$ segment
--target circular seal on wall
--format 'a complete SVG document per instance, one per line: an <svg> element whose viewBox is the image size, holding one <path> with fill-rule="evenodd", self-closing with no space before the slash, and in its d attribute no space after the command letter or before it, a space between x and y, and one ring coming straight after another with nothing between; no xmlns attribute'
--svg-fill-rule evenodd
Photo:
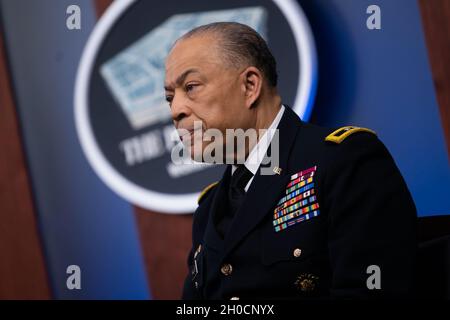
<svg viewBox="0 0 450 320"><path fill-rule="evenodd" d="M153 2L140 0L115 0L96 25L83 52L78 69L75 91L75 116L77 132L84 153L96 173L116 193L133 204L147 209L168 213L189 213L195 210L199 193L203 187L220 178L225 168L221 165L199 164L176 164L171 159L171 151L177 142L173 138L176 131L172 123L169 106L165 100L164 83L164 61L174 41L188 31L198 26L219 21L232 21L247 24L261 34L266 40L277 62L279 77L278 89L285 105L290 105L302 119L307 120L310 114L316 90L317 66L316 50L308 21L297 2L288 0L232 0L183 2L178 0L167 0L155 6Z"/></svg>

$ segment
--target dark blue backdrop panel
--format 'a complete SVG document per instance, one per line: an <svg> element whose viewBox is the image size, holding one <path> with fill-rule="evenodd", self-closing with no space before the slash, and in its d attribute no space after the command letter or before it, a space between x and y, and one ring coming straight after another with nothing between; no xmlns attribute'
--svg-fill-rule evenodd
<svg viewBox="0 0 450 320"><path fill-rule="evenodd" d="M1 7L3 15L6 39L17 103L34 194L54 297L66 299L84 299L149 298L149 293L132 209L128 203L120 199L101 182L89 166L82 152L75 130L73 104L73 90L76 71L83 47L96 21L94 9L90 0L79 1L29 0L1 0ZM66 27L66 8L72 4L80 5L82 15L82 31L69 31ZM73 264L79 265L81 269L81 290L68 290L66 286L66 267Z"/></svg>

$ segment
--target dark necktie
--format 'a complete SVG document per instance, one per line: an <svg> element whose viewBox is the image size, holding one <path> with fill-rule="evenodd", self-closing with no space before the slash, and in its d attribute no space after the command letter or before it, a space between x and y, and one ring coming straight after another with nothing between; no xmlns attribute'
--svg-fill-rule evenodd
<svg viewBox="0 0 450 320"><path fill-rule="evenodd" d="M224 214L222 218L218 223L218 229L222 236L225 236L232 221L237 211L242 204L246 194L245 187L253 175L244 165L240 165L235 171L232 176L230 182L228 193L228 209Z"/></svg>

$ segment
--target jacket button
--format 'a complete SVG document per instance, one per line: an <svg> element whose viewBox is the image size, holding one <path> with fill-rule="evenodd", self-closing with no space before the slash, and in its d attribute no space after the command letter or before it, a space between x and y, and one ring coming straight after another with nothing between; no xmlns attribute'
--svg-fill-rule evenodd
<svg viewBox="0 0 450 320"><path fill-rule="evenodd" d="M232 267L231 264L224 264L221 268L221 273L226 276L227 276L231 275L232 271Z"/></svg>
<svg viewBox="0 0 450 320"><path fill-rule="evenodd" d="M299 257L301 256L302 252L302 250L298 248L296 248L293 252L294 257L298 258Z"/></svg>

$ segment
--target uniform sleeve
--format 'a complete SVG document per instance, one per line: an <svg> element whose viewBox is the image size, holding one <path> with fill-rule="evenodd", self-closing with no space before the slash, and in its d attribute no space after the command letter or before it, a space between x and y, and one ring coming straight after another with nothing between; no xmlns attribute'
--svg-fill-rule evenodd
<svg viewBox="0 0 450 320"><path fill-rule="evenodd" d="M200 289L195 288L192 274L191 274L194 264L194 252L202 242L204 231L208 222L209 212L209 203L208 201L214 193L214 189L218 183L211 184L202 191L202 195L199 200L199 205L193 215L192 228L192 247L189 253L187 261L188 269L189 270L184 282L182 296L182 300L198 300L203 299ZM197 272L203 272L203 266L201 265L202 259L199 257L203 255L203 252L197 256L198 264L198 268Z"/></svg>
<svg viewBox="0 0 450 320"><path fill-rule="evenodd" d="M188 256L188 262L187 260L188 268L188 273L185 279L183 288L182 297L183 300L196 300L200 299L200 297L196 288L194 288L194 287L191 275L191 270L193 262L193 249L191 249Z"/></svg>
<svg viewBox="0 0 450 320"><path fill-rule="evenodd" d="M349 137L340 144L332 146L331 164L326 174L324 189L325 208L328 212L328 245L332 274L331 296L336 297L348 298L383 297L402 297L409 296L413 293L416 258L416 209L406 185L394 161L388 151L375 135L367 133L360 133ZM379 273L373 268L379 268Z"/></svg>

